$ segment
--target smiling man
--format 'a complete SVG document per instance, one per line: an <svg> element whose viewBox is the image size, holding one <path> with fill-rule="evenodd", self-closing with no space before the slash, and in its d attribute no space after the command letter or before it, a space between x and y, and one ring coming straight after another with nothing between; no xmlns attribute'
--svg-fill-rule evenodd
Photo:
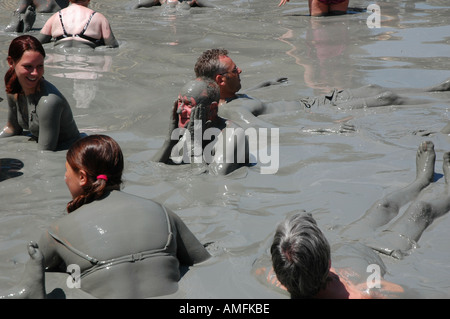
<svg viewBox="0 0 450 319"><path fill-rule="evenodd" d="M209 171L215 174L225 175L242 166L249 165L249 149L247 137L242 129L231 121L218 116L218 103L220 94L218 85L209 78L197 78L188 82L182 89L172 108L170 125L168 134L162 146L153 158L154 161L169 164L206 164Z"/></svg>

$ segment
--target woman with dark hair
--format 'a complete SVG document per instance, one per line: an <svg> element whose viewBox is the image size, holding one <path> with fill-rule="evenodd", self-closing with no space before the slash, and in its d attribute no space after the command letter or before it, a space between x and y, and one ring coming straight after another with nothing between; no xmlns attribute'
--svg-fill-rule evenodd
<svg viewBox="0 0 450 319"><path fill-rule="evenodd" d="M75 142L67 152L65 180L73 199L67 205L68 215L55 222L44 234L35 248L42 252L45 262L46 271L66 272L69 266L77 265L80 270L80 278L74 278L80 282L82 290L98 298L145 298L170 294L177 291L180 278L180 265L190 266L208 259L211 255L177 215L163 206L150 200L132 195L121 191L122 177L124 162L121 148L115 140L105 135L90 135Z"/></svg>
<svg viewBox="0 0 450 319"><path fill-rule="evenodd" d="M81 136L74 120L70 106L65 98L54 85L44 79L44 67L45 51L41 44L34 36L24 35L13 39L9 48L7 60L9 68L4 77L9 109L7 124L0 133L0 137L6 137L23 134L24 130L29 131L29 135L37 141L39 149L53 151L66 148Z"/></svg>

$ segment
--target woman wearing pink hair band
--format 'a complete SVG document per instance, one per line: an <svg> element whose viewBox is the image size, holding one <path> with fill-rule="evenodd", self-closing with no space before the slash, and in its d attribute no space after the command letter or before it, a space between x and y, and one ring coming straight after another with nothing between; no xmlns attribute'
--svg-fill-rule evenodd
<svg viewBox="0 0 450 319"><path fill-rule="evenodd" d="M313 16L339 15L346 14L349 4L349 0L309 0L309 7L310 15ZM290 1L291 0L281 0L278 6L281 6Z"/></svg>
<svg viewBox="0 0 450 319"><path fill-rule="evenodd" d="M178 282L181 277L180 268L190 266L208 260L211 256L204 246L187 227L180 217L167 208L151 200L120 191L124 161L121 149L115 140L105 135L91 135L80 139L71 146L66 155L66 167L65 180L73 199L66 205L69 214L59 219L45 231L38 243L29 244L31 273L26 274L29 285L8 296L22 298L28 297L37 298L46 297L45 283L42 279L44 271L66 273L69 266L78 265L80 272L79 280L81 290L91 296L98 298L147 298L173 294L178 290ZM63 283L59 289L65 289Z"/></svg>

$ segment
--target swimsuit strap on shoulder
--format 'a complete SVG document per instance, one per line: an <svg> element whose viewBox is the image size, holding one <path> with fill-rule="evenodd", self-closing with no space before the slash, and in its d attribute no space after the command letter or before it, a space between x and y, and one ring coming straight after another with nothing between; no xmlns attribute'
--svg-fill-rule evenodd
<svg viewBox="0 0 450 319"><path fill-rule="evenodd" d="M66 36L68 35L65 29L62 18L62 14L61 10L57 13L59 13L59 15L61 26L65 37Z"/></svg>
<svg viewBox="0 0 450 319"><path fill-rule="evenodd" d="M61 239L56 235L49 231L48 232L55 240L80 257L90 262L94 266L82 272L81 277L83 277L97 270L117 264L128 262L133 262L146 259L150 257L159 256L169 255L167 250L171 243L173 239L173 234L169 216L165 207L162 205L166 219L168 235L167 240L164 247L158 249L154 249L132 254L127 255L102 261L88 255L80 251L67 243Z"/></svg>
<svg viewBox="0 0 450 319"><path fill-rule="evenodd" d="M97 11L93 11L90 16L82 31L78 34L81 35L83 35L87 29L90 23L92 18L96 12Z"/></svg>
<svg viewBox="0 0 450 319"><path fill-rule="evenodd" d="M72 246L62 240L56 235L54 234L50 231L47 232L58 242L77 255L85 259L94 265L95 265L101 262L100 261L93 257L91 257L88 255L78 250Z"/></svg>

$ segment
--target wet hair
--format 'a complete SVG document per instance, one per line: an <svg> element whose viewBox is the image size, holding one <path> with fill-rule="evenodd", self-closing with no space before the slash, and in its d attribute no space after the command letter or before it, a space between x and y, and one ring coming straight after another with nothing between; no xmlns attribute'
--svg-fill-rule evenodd
<svg viewBox="0 0 450 319"><path fill-rule="evenodd" d="M202 109L205 114L209 111L209 106L214 102L219 102L220 98L220 90L218 84L213 80L209 78L205 77L199 77L185 84L182 89L180 94L184 95L184 94L192 96L195 100L197 104L202 106ZM204 115L203 119L205 122L208 118Z"/></svg>
<svg viewBox="0 0 450 319"><path fill-rule="evenodd" d="M70 201L67 205L67 212L72 212L84 204L87 204L102 197L107 192L113 190L120 190L124 165L123 154L119 145L115 140L108 136L104 135L90 135L77 140L69 149L66 155L66 161L75 172L82 170L86 171L87 183L83 187L83 193ZM106 175L106 177L98 178L99 175Z"/></svg>
<svg viewBox="0 0 450 319"><path fill-rule="evenodd" d="M301 214L299 213L287 218L279 224L276 231L271 248L272 262L273 267L278 279L286 288L291 295L291 298L312 298L322 289L326 287L330 263L330 245L314 219L311 214Z"/></svg>
<svg viewBox="0 0 450 319"><path fill-rule="evenodd" d="M40 41L36 38L30 35L22 35L12 40L9 47L8 56L16 63L22 58L23 54L27 51L34 51L38 52L45 58L46 54L44 49ZM14 68L10 67L6 73L4 78L6 91L9 95L10 94L22 93L22 88L17 78Z"/></svg>
<svg viewBox="0 0 450 319"><path fill-rule="evenodd" d="M214 79L216 75L221 73L226 72L226 67L220 62L219 58L222 56L228 56L228 51L225 49L209 49L211 50L204 51L197 61L194 68L195 73L197 77L205 77L209 78Z"/></svg>

